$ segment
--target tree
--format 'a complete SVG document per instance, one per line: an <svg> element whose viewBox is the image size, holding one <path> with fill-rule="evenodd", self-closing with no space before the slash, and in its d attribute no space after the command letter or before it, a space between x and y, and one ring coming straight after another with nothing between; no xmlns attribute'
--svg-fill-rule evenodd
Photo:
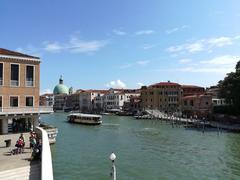
<svg viewBox="0 0 240 180"><path fill-rule="evenodd" d="M239 61L236 66L236 72L232 72L228 74L227 75L222 81L219 81L218 85L220 89L220 95L221 97L226 99L226 101L232 105L232 110L231 114L240 115L240 61Z"/></svg>
<svg viewBox="0 0 240 180"><path fill-rule="evenodd" d="M240 72L240 62L239 60L236 66L236 72Z"/></svg>

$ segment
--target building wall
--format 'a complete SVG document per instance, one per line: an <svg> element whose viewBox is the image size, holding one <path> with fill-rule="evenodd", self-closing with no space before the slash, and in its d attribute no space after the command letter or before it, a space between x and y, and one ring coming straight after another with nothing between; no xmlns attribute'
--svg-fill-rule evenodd
<svg viewBox="0 0 240 180"><path fill-rule="evenodd" d="M186 96L196 95L200 95L205 93L205 88L197 86L185 85L182 86L183 93L183 97Z"/></svg>
<svg viewBox="0 0 240 180"><path fill-rule="evenodd" d="M3 63L3 86L1 86L0 91L0 95L3 96L3 108L9 108L10 104L10 96L19 96L19 107L25 107L26 103L26 96L34 96L34 107L38 107L39 105L39 92L40 72L40 62L36 61L24 60L6 59L0 58L0 63ZM19 64L20 76L20 83L18 87L12 87L10 86L11 70L11 63ZM34 65L34 73L35 77L34 82L34 87L26 87L26 78L25 80L26 72L26 66L29 65Z"/></svg>
<svg viewBox="0 0 240 180"><path fill-rule="evenodd" d="M157 109L164 112L173 112L180 111L181 109L181 103L182 93L181 86L179 85L160 85L157 87L146 87L141 89L141 97L142 107L145 109Z"/></svg>
<svg viewBox="0 0 240 180"><path fill-rule="evenodd" d="M193 96L189 96L183 97L183 106L182 104L183 110L183 114L187 115L188 117L193 116L203 117L207 117L212 111L212 97L209 95L195 95Z"/></svg>

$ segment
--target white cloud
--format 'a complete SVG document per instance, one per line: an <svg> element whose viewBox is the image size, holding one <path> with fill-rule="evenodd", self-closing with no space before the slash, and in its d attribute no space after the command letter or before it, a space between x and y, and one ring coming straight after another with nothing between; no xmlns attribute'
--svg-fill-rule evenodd
<svg viewBox="0 0 240 180"><path fill-rule="evenodd" d="M31 54L29 55L40 57L41 55L41 50L38 48L37 48L34 46L30 44L29 43L26 47L22 48L20 47L16 49L16 51L22 53L27 54Z"/></svg>
<svg viewBox="0 0 240 180"><path fill-rule="evenodd" d="M19 48L16 49L16 52L24 53L24 50L23 49L19 47Z"/></svg>
<svg viewBox="0 0 240 180"><path fill-rule="evenodd" d="M154 33L156 31L150 30L143 30L135 32L135 35L149 35Z"/></svg>
<svg viewBox="0 0 240 180"><path fill-rule="evenodd" d="M144 44L143 49L146 50L150 49L155 47L157 45L148 44Z"/></svg>
<svg viewBox="0 0 240 180"><path fill-rule="evenodd" d="M198 40L188 43L186 43L174 46L169 46L171 47L166 48L166 51L170 53L194 53L203 51L212 52L214 48L217 48L231 45L240 38L240 37L238 34L237 36L229 37L223 37L225 36L214 38L202 39Z"/></svg>
<svg viewBox="0 0 240 180"><path fill-rule="evenodd" d="M98 50L106 45L106 41L97 41L99 40L85 41L81 40L76 37L73 37L70 41L66 48L66 49L70 49L71 52L78 53L85 53L98 51Z"/></svg>
<svg viewBox="0 0 240 180"><path fill-rule="evenodd" d="M182 68L180 68L177 70L184 72L189 72L208 73L223 73L225 74L234 71L235 66L239 59L237 56L228 55L224 55L222 56L214 57L214 58L207 60L201 61L193 66L186 67Z"/></svg>
<svg viewBox="0 0 240 180"><path fill-rule="evenodd" d="M107 87L112 88L126 88L126 84L119 79L120 80L112 81L106 84Z"/></svg>
<svg viewBox="0 0 240 180"><path fill-rule="evenodd" d="M120 30L115 29L114 28L113 33L120 36L126 35L126 32Z"/></svg>
<svg viewBox="0 0 240 180"><path fill-rule="evenodd" d="M209 60L201 61L200 62L201 64L205 64L215 66L228 66L228 65L232 67L234 67L239 60L239 58L235 56L228 55L224 55L224 56L215 57L215 58Z"/></svg>
<svg viewBox="0 0 240 180"><path fill-rule="evenodd" d="M145 66L151 62L148 60L141 60L131 63L127 63L120 66L120 69L125 69L136 66Z"/></svg>
<svg viewBox="0 0 240 180"><path fill-rule="evenodd" d="M151 61L147 60L142 60L135 62L139 65L143 65L142 66L146 65Z"/></svg>
<svg viewBox="0 0 240 180"><path fill-rule="evenodd" d="M142 86L144 86L144 84L140 82L138 82L137 85L141 87Z"/></svg>
<svg viewBox="0 0 240 180"><path fill-rule="evenodd" d="M166 69L168 68L162 69L155 69L155 71L168 72L180 72L199 73L206 73L210 74L213 73L224 74L235 71L235 66L239 59L239 56L227 55L222 55L224 56L219 56L206 60L193 63L185 64L184 63L185 63L185 59L181 60L184 62L183 65L182 67L173 69ZM187 59L186 59L187 62L189 60ZM181 61L180 59L179 63Z"/></svg>
<svg viewBox="0 0 240 180"><path fill-rule="evenodd" d="M185 48L185 49L190 52L193 53L194 52L203 51L204 49L204 45L200 42L195 42L197 43L187 44Z"/></svg>
<svg viewBox="0 0 240 180"><path fill-rule="evenodd" d="M88 53L95 52L99 50L107 44L107 41L92 40L88 41L82 40L75 36L73 36L69 41L65 43L53 42L44 42L44 50L48 51L49 52L60 52L65 51L73 53Z"/></svg>
<svg viewBox="0 0 240 180"><path fill-rule="evenodd" d="M176 28L169 29L165 31L167 35L168 34L171 34L184 29L188 27L187 25L184 25L180 27L174 27Z"/></svg>
<svg viewBox="0 0 240 180"><path fill-rule="evenodd" d="M126 69L132 67L133 64L127 63L129 64L125 64L121 66L120 65L120 69Z"/></svg>
<svg viewBox="0 0 240 180"><path fill-rule="evenodd" d="M49 89L46 89L42 90L40 94L42 95L43 94L48 94L52 93L52 90L48 88Z"/></svg>
<svg viewBox="0 0 240 180"><path fill-rule="evenodd" d="M233 38L227 37L220 37L218 38L212 38L208 40L208 43L213 46L220 47L228 45L232 45L233 43Z"/></svg>
<svg viewBox="0 0 240 180"><path fill-rule="evenodd" d="M179 62L181 64L185 64L193 61L190 59L180 59Z"/></svg>
<svg viewBox="0 0 240 180"><path fill-rule="evenodd" d="M55 42L51 43L45 42L45 48L44 49L49 52L60 52L61 48L62 49L64 48L62 47L61 46L59 43Z"/></svg>

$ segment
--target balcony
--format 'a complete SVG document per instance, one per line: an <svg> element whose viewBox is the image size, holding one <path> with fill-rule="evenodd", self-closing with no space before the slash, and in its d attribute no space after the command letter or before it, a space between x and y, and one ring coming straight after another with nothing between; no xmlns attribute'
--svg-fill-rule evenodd
<svg viewBox="0 0 240 180"><path fill-rule="evenodd" d="M10 83L11 86L19 86L19 81L17 80L11 80Z"/></svg>
<svg viewBox="0 0 240 180"><path fill-rule="evenodd" d="M9 108L0 107L0 115L9 115L26 114L46 114L53 113L53 107L49 106L40 106L38 107L7 107Z"/></svg>
<svg viewBox="0 0 240 180"><path fill-rule="evenodd" d="M26 87L33 87L34 85L34 81L26 81Z"/></svg>

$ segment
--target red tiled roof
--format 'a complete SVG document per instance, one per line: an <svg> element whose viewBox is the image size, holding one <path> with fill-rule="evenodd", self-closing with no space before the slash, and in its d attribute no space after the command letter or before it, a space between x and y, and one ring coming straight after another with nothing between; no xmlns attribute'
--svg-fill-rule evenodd
<svg viewBox="0 0 240 180"><path fill-rule="evenodd" d="M180 84L172 82L161 82L159 83L155 83L157 84L150 85L150 87L165 86L182 86Z"/></svg>
<svg viewBox="0 0 240 180"><path fill-rule="evenodd" d="M76 91L79 93L84 92L97 93L104 93L102 94L109 92L109 90L98 90L92 89L84 90L80 89Z"/></svg>
<svg viewBox="0 0 240 180"><path fill-rule="evenodd" d="M13 51L1 48L0 49L0 55L4 55L15 56L21 57L28 58L41 59L38 57L32 56L25 54Z"/></svg>
<svg viewBox="0 0 240 180"><path fill-rule="evenodd" d="M194 85L181 85L182 88L203 88L204 90L204 87L202 87Z"/></svg>

